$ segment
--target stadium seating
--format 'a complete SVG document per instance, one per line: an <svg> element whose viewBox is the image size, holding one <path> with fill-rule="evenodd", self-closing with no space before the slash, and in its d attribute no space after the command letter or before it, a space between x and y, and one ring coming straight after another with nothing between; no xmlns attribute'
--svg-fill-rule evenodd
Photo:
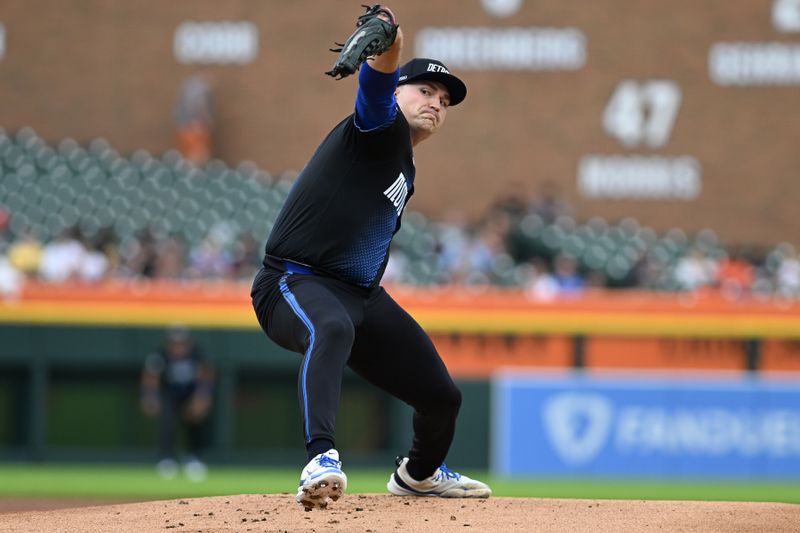
<svg viewBox="0 0 800 533"><path fill-rule="evenodd" d="M0 129L0 206L11 214L9 229L12 239L31 231L44 243L68 228L76 227L89 239L109 230L120 243L147 229L157 238L176 237L183 240L190 250L214 231L235 237L246 233L258 242L264 242L296 175L288 172L275 177L248 160L233 168L216 159L199 169L186 161L176 150L169 150L159 157L140 149L126 157L113 148L107 140L99 137L84 145L68 137L51 146L29 128L23 128L12 134ZM574 258L582 275L597 274L608 287L628 287L640 282L635 272L644 265L657 272L649 278L647 288L661 290L682 290L674 272L679 261L693 250L716 261L727 254L715 232L706 229L690 237L678 228L661 234L629 217L614 224L597 217L582 223L564 215L549 223L534 212L514 217L507 234L506 251L492 256L489 271L474 281L512 287L525 285L525 267L534 257L550 261L561 254ZM408 210L391 249L404 257L404 267L395 281L413 285L435 285L450 282L441 264L441 247L449 227L444 223ZM767 252L758 290L772 291L770 277L775 275L783 260L795 256L795 249L785 243Z"/></svg>

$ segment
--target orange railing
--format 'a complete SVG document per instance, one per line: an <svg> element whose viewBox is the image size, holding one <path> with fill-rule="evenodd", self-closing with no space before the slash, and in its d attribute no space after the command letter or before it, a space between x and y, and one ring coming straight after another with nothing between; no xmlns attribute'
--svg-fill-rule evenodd
<svg viewBox="0 0 800 533"><path fill-rule="evenodd" d="M758 368L765 370L800 370L800 301L747 298L733 301L714 291L692 294L672 294L637 291L589 291L579 297L535 300L519 290L393 287L388 290L430 333L447 363L461 375L485 376L498 366L570 367L576 363L576 354L587 368L708 369L743 370L752 364L751 342L758 342ZM259 329L249 302L249 284L230 282L111 282L95 285L70 284L52 285L27 283L18 298L0 302L0 324L161 327L178 321L196 328Z"/></svg>

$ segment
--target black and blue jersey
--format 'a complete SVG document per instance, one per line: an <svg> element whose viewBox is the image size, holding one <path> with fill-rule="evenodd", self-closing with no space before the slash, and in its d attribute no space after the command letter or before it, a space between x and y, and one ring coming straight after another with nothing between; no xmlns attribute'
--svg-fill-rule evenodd
<svg viewBox="0 0 800 533"><path fill-rule="evenodd" d="M414 190L415 171L410 127L393 96L400 78L398 70L392 74L379 73L365 63L361 66L355 112L337 124L320 145L290 191L267 242L263 268L256 275L251 290L252 305L263 331L278 346L303 355L296 384L308 460L335 447L335 428L345 367L414 408L414 435L407 465L408 473L418 480L431 476L443 462L453 438L461 396L429 337L408 312L401 308L379 284L387 263L390 242L400 227L403 211ZM424 59L422 75L430 71L430 65L444 69L441 64Z"/></svg>
<svg viewBox="0 0 800 533"><path fill-rule="evenodd" d="M295 182L277 218L266 245L266 259L291 261L309 266L319 273L328 274L360 287L373 287L379 283L386 266L391 239L399 229L404 207L413 193L415 171L409 126L402 113L397 109L394 94L399 73L383 74L364 64L361 69L355 112L344 119L327 135Z"/></svg>

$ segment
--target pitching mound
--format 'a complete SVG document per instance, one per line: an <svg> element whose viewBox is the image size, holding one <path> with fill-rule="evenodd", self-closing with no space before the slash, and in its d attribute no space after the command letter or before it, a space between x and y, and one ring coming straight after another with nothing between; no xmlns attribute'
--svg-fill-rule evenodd
<svg viewBox="0 0 800 533"><path fill-rule="evenodd" d="M43 511L0 514L0 532L78 531L83 532L125 532L144 533L157 531L182 532L348 532L371 533L398 531L403 532L495 532L510 533L519 531L616 533L629 531L710 532L800 532L800 505L759 503L527 499L521 498L491 498L487 500L451 500L427 498L399 498L386 495L348 495L325 511L304 512L289 494L279 495L246 495L135 503Z"/></svg>

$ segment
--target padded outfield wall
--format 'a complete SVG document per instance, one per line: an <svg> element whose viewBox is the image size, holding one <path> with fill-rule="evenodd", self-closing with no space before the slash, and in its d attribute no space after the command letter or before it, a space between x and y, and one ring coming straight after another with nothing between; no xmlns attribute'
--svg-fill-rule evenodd
<svg viewBox="0 0 800 533"><path fill-rule="evenodd" d="M295 386L300 358L273 345L258 329L243 285L232 283L207 284L155 283L137 285L109 283L98 287L27 285L18 300L0 302L0 457L30 460L146 460L154 458L155 425L138 411L139 375L145 356L160 343L163 328L180 321L195 329L197 340L218 369L217 398L213 416L209 459L216 462L295 463L302 460ZM647 375L681 376L690 383L700 375L724 376L729 382L753 379L760 375L785 379L800 371L800 334L797 329L800 307L763 301L729 302L714 294L698 295L693 299L643 293L588 293L585 298L536 302L515 291L489 291L474 295L445 289L420 291L396 288L389 290L430 333L465 396L450 462L467 467L489 467L491 441L506 435L491 424L515 416L512 427L520 425L519 413L491 402L489 381L499 371L561 377L551 380L551 386L569 389L574 373L595 377L625 370L639 382ZM380 464L407 450L410 440L410 410L348 373L345 384L338 427L341 447L347 449L350 464ZM554 440L546 428L518 440L538 450ZM583 437L574 418L566 417L561 436L580 447ZM789 449L800 445L789 424ZM523 404L522 417L531 416L537 409ZM521 424L534 432L536 425L529 420ZM515 448L507 457L526 455Z"/></svg>

